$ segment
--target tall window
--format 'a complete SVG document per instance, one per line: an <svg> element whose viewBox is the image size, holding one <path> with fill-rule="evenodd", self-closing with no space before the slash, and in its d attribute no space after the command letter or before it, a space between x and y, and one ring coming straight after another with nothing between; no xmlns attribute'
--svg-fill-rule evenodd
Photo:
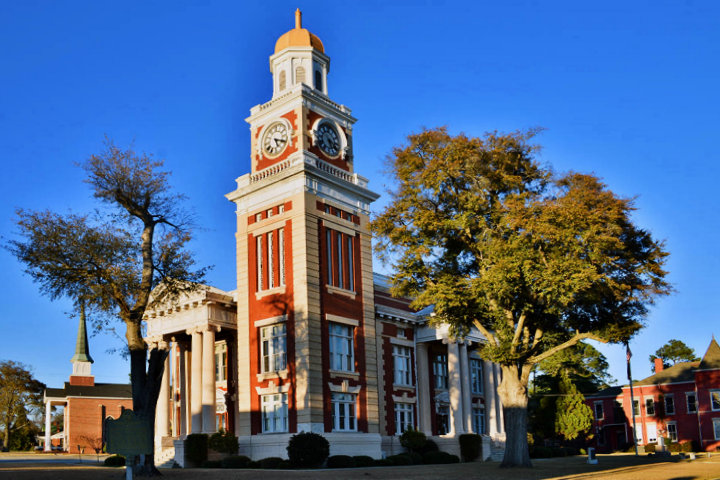
<svg viewBox="0 0 720 480"><path fill-rule="evenodd" d="M478 407L472 407L472 423L474 433L481 435L485 433L485 409L483 405Z"/></svg>
<svg viewBox="0 0 720 480"><path fill-rule="evenodd" d="M443 435L449 433L449 405L442 403L436 403L436 418L438 433L439 435Z"/></svg>
<svg viewBox="0 0 720 480"><path fill-rule="evenodd" d="M664 400L665 414L670 415L676 414L675 413L674 396L672 395L665 395Z"/></svg>
<svg viewBox="0 0 720 480"><path fill-rule="evenodd" d="M653 398L645 398L645 404L646 414L647 416L651 416L655 415L655 403Z"/></svg>
<svg viewBox="0 0 720 480"><path fill-rule="evenodd" d="M227 381L227 344L224 342L220 343L215 343L215 378L216 382L222 382Z"/></svg>
<svg viewBox="0 0 720 480"><path fill-rule="evenodd" d="M695 393L691 392L687 392L689 393L686 393L687 413L696 413L697 411L697 405Z"/></svg>
<svg viewBox="0 0 720 480"><path fill-rule="evenodd" d="M263 433L275 433L288 431L288 419L287 394L282 393L278 394L264 395L261 397L262 419L262 429Z"/></svg>
<svg viewBox="0 0 720 480"><path fill-rule="evenodd" d="M354 366L353 343L353 327L347 325L334 323L329 323L330 361L330 366L331 370L351 372L355 370Z"/></svg>
<svg viewBox="0 0 720 480"><path fill-rule="evenodd" d="M640 415L640 411L639 400L633 400L633 413L635 416L639 416Z"/></svg>
<svg viewBox="0 0 720 480"><path fill-rule="evenodd" d="M279 73L279 90L282 91L286 88L286 74L284 70Z"/></svg>
<svg viewBox="0 0 720 480"><path fill-rule="evenodd" d="M295 70L295 83L305 83L305 68L303 67L297 67Z"/></svg>
<svg viewBox="0 0 720 480"><path fill-rule="evenodd" d="M713 418L713 425L714 439L716 440L720 440L720 418L715 417L717 418Z"/></svg>
<svg viewBox="0 0 720 480"><path fill-rule="evenodd" d="M322 74L319 70L315 70L315 89L322 91L323 90L322 83Z"/></svg>
<svg viewBox="0 0 720 480"><path fill-rule="evenodd" d="M712 411L716 411L720 410L720 390L711 390L710 392L711 408Z"/></svg>
<svg viewBox="0 0 720 480"><path fill-rule="evenodd" d="M333 431L357 431L356 416L356 395L347 393L332 393L331 399L332 417Z"/></svg>
<svg viewBox="0 0 720 480"><path fill-rule="evenodd" d="M284 227L255 236L256 250L257 280L257 290L260 291L285 285L285 250Z"/></svg>
<svg viewBox="0 0 720 480"><path fill-rule="evenodd" d="M330 229L326 229L326 263L327 283L330 285L352 291L355 291L354 272L354 263L355 257L354 253L355 237L353 236Z"/></svg>
<svg viewBox="0 0 720 480"><path fill-rule="evenodd" d="M602 400L594 403L595 411L595 419L599 421L604 419L604 413Z"/></svg>
<svg viewBox="0 0 720 480"><path fill-rule="evenodd" d="M677 426L675 422L668 422L666 426L669 439L673 442L677 442L678 438L677 431Z"/></svg>
<svg viewBox="0 0 720 480"><path fill-rule="evenodd" d="M413 405L408 403L395 403L396 429L396 435L400 435L406 431L414 428L414 422Z"/></svg>
<svg viewBox="0 0 720 480"><path fill-rule="evenodd" d="M263 373L284 370L286 367L286 325L282 323L261 328L261 357L262 355L261 369Z"/></svg>
<svg viewBox="0 0 720 480"><path fill-rule="evenodd" d="M472 358L470 360L471 388L471 392L474 394L482 394L483 390L483 378L482 361L478 359Z"/></svg>
<svg viewBox="0 0 720 480"><path fill-rule="evenodd" d="M409 347L399 346L393 346L394 370L394 384L408 386L412 385L411 368L411 352Z"/></svg>
<svg viewBox="0 0 720 480"><path fill-rule="evenodd" d="M433 358L433 374L435 381L435 389L448 389L448 379L447 354L436 354Z"/></svg>

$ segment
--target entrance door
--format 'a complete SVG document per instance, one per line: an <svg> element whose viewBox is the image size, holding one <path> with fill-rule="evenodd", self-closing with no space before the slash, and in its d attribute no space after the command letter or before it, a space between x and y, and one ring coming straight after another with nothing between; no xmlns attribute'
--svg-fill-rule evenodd
<svg viewBox="0 0 720 480"><path fill-rule="evenodd" d="M656 423L647 423L646 426L647 436L647 440L648 444L655 443L657 442L657 428Z"/></svg>

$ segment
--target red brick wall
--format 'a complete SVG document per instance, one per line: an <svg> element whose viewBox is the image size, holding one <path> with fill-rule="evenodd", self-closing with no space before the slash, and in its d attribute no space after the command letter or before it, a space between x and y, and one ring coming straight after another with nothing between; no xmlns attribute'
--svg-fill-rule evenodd
<svg viewBox="0 0 720 480"><path fill-rule="evenodd" d="M68 435L68 445L70 453L79 453L78 446L85 447L85 453L94 453L93 444L101 440L103 436L103 420L109 416L119 418L123 408L132 410L132 399L83 398L76 398L70 397L66 406L65 429Z"/></svg>

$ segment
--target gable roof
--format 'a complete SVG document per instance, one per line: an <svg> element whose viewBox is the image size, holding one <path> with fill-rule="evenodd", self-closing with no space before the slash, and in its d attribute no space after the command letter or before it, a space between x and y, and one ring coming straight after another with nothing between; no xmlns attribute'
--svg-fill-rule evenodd
<svg viewBox="0 0 720 480"><path fill-rule="evenodd" d="M710 369L720 369L720 347L713 336L708 348L701 361L698 368L701 370Z"/></svg>
<svg viewBox="0 0 720 480"><path fill-rule="evenodd" d="M674 383L685 382L690 382L694 381L694 371L700 363L698 360L694 362L680 362L644 379L633 382L633 385L648 385Z"/></svg>

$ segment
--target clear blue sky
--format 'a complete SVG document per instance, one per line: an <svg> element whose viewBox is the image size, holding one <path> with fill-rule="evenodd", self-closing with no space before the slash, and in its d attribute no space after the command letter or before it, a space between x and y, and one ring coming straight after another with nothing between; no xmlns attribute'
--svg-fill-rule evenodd
<svg viewBox="0 0 720 480"><path fill-rule="evenodd" d="M249 171L248 108L271 99L271 81L268 60L277 38L292 27L295 7L303 9L304 26L321 38L331 59L329 90L331 98L352 108L358 120L354 133L355 166L377 192L384 191L383 160L392 147L423 126L447 125L451 131L478 135L489 130L507 131L538 126L548 129L538 138L544 148L541 159L560 171L595 172L618 194L637 198L636 222L668 242L670 279L678 292L659 301L649 315L647 328L632 341L635 377L649 375L648 355L671 338L680 338L702 355L713 333L718 334L718 205L717 201L720 62L720 1L558 1L427 1L299 2L178 1L25 1L3 2L0 18L0 150L4 172L0 192L0 235L12 239L15 207L85 212L94 206L80 170L73 164L100 150L106 134L123 147L134 139L136 148L165 158L177 190L188 195L201 228L193 245L199 263L215 266L208 279L215 287L234 289L234 209L223 195L235 188L234 179ZM59 387L70 373L76 330L75 320L68 320L69 303L45 299L9 252L0 251L0 278L4 295L0 311L0 357L30 364L39 380ZM106 349L122 345L113 335L100 334L90 339L96 381L126 382L128 366L116 355L105 354ZM624 354L619 347L605 347L615 378L624 379Z"/></svg>

